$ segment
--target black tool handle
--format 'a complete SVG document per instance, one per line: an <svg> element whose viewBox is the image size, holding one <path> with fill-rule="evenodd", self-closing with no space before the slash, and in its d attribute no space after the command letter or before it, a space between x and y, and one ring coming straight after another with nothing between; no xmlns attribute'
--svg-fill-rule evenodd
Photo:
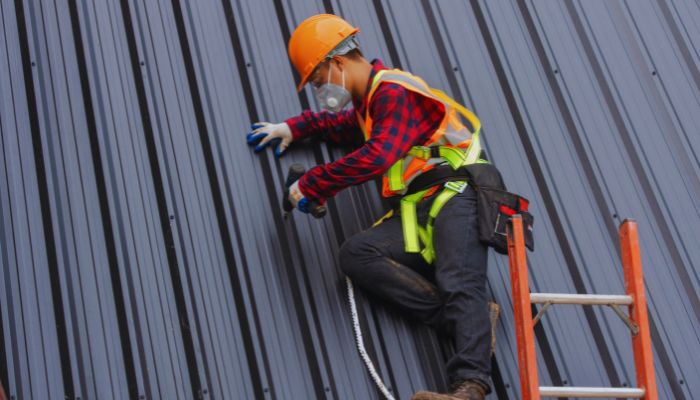
<svg viewBox="0 0 700 400"><path fill-rule="evenodd" d="M306 171L302 164L295 163L290 166L285 182L285 190L283 196L283 210L290 213L293 209L293 205L289 200L289 187L296 181L303 176ZM309 203L309 210L311 215L316 218L321 218L326 214L326 210L325 206L320 205L313 201Z"/></svg>

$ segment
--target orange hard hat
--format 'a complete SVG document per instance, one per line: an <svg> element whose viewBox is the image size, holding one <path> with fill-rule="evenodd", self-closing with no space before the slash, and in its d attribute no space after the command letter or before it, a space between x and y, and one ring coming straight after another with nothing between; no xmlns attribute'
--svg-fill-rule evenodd
<svg viewBox="0 0 700 400"><path fill-rule="evenodd" d="M301 90L314 70L334 48L346 39L360 31L340 17L330 14L319 14L308 18L301 23L291 35L288 46L288 52L291 61L301 77L297 90Z"/></svg>

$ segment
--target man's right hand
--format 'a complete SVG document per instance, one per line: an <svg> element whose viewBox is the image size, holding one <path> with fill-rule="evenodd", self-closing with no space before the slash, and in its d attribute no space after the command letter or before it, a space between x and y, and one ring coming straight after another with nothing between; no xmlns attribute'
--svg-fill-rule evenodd
<svg viewBox="0 0 700 400"><path fill-rule="evenodd" d="M255 145L254 151L257 152L261 151L270 144L276 146L274 152L277 157L282 156L291 142L293 141L291 130L286 123L273 124L266 122L256 122L251 127L252 131L246 135L248 145Z"/></svg>

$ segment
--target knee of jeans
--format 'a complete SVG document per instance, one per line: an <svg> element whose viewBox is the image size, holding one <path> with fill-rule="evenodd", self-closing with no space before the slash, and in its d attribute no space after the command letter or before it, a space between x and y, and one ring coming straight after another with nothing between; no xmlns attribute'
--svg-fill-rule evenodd
<svg viewBox="0 0 700 400"><path fill-rule="evenodd" d="M347 239L340 247L338 255L341 269L347 275L351 277L355 275L363 266L365 263L361 260L371 252L368 243L363 239L362 235L356 235Z"/></svg>

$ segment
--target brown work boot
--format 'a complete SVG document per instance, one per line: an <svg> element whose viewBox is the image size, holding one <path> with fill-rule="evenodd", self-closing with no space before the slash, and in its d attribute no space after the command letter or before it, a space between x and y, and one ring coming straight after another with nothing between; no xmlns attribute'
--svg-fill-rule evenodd
<svg viewBox="0 0 700 400"><path fill-rule="evenodd" d="M459 383L455 390L450 393L446 394L435 393L435 392L420 391L414 394L411 400L483 400L486 394L486 390L483 385L475 381L469 380Z"/></svg>
<svg viewBox="0 0 700 400"><path fill-rule="evenodd" d="M433 392L423 391L416 392L410 400L483 400L486 394L486 390L482 384L470 380L466 380L457 385L453 392L446 394L442 394ZM491 354L495 353L496 343L496 327L500 312L500 306L493 302L489 302L489 318L491 326Z"/></svg>

